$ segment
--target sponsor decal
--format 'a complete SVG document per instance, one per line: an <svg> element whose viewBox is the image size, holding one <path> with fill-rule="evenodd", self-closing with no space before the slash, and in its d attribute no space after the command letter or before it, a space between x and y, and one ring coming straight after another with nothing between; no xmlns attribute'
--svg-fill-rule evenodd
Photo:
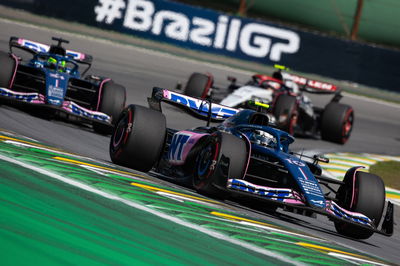
<svg viewBox="0 0 400 266"><path fill-rule="evenodd" d="M244 180L233 179L229 179L227 184L227 188L239 190L244 192L248 192L254 194L273 200L281 202L289 202L295 204L305 204L300 201L298 196L294 195L295 192L290 189L282 188L274 188L263 186L253 184Z"/></svg>
<svg viewBox="0 0 400 266"><path fill-rule="evenodd" d="M320 197L323 197L323 194L319 185L315 182L310 180L306 180L299 178L298 180L300 183L303 189L306 194L312 195Z"/></svg>
<svg viewBox="0 0 400 266"><path fill-rule="evenodd" d="M62 101L58 99L47 99L48 103L52 104L53 105L58 105L62 104Z"/></svg>
<svg viewBox="0 0 400 266"><path fill-rule="evenodd" d="M194 98L170 91L164 90L164 97L170 100L187 106L194 110L200 111L198 113L203 115L207 115L209 111L209 106L208 102L203 100ZM236 114L238 110L221 105L215 104L213 103L211 106L212 117L217 118L226 118Z"/></svg>
<svg viewBox="0 0 400 266"><path fill-rule="evenodd" d="M157 0L99 0L98 5L94 7L97 22L113 25L118 20L122 27L136 33L140 32L152 38L158 37L175 42L185 43L196 48L204 48L231 53L240 52L248 57L261 58L275 62L279 62L284 54L296 54L300 47L300 36L294 31L252 20L231 16L223 15L215 12Z"/></svg>
<svg viewBox="0 0 400 266"><path fill-rule="evenodd" d="M18 40L18 44L21 46L29 49L39 53L40 52L45 53L49 51L50 46L45 44L24 39L22 39L22 38ZM69 50L66 50L66 52L67 56L80 60L85 58L85 54Z"/></svg>
<svg viewBox="0 0 400 266"><path fill-rule="evenodd" d="M306 166L307 165L299 160L295 160L288 158L289 159L285 159L288 163L302 167Z"/></svg>
<svg viewBox="0 0 400 266"><path fill-rule="evenodd" d="M49 76L56 79L66 80L65 79L65 77L64 76L57 73L51 73L50 71Z"/></svg>
<svg viewBox="0 0 400 266"><path fill-rule="evenodd" d="M57 87L56 88L58 82L57 81L59 80L56 80L56 86L50 85L48 91L48 95L49 97L53 97L62 99L64 96L64 92L63 88Z"/></svg>
<svg viewBox="0 0 400 266"><path fill-rule="evenodd" d="M311 200L313 199L309 200L314 203L319 205L323 205L324 202L321 200Z"/></svg>
<svg viewBox="0 0 400 266"><path fill-rule="evenodd" d="M180 132L175 134L174 133L170 146L169 145L168 158L169 160L175 162L181 162L183 157L184 148L188 142L192 134Z"/></svg>
<svg viewBox="0 0 400 266"><path fill-rule="evenodd" d="M292 74L287 73L283 73L283 77L286 79L292 80L294 82L300 85L324 91L329 91L333 92L337 90L337 86L333 84L325 82L323 82L315 80L311 80L304 77Z"/></svg>

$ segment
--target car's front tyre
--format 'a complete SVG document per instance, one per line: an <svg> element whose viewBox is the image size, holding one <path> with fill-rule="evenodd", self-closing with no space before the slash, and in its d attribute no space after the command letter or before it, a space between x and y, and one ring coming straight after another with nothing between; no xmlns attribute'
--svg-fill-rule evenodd
<svg viewBox="0 0 400 266"><path fill-rule="evenodd" d="M226 187L228 178L234 178L239 179L243 177L247 162L248 159L247 148L244 140L231 134L221 132L217 134L210 135L209 139L205 142L204 147L197 155L193 178L193 185L196 190L202 193L216 197L223 197L222 192L215 185L223 187Z"/></svg>
<svg viewBox="0 0 400 266"><path fill-rule="evenodd" d="M344 180L345 184L341 185L336 196L337 202L341 207L351 211L363 214L372 220L375 226L377 227L381 219L385 203L385 188L384 183L379 176L365 172L349 170ZM338 221L334 222L337 232L346 236L358 239L366 239L372 236L373 232L367 229L361 228L357 226L342 222Z"/></svg>

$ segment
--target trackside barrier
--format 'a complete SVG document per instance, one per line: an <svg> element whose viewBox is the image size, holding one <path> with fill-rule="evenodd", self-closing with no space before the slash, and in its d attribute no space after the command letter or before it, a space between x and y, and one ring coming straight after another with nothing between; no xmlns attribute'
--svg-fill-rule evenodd
<svg viewBox="0 0 400 266"><path fill-rule="evenodd" d="M279 25L256 20L231 16L211 10L199 8L166 0L80 0L58 1L56 5L53 0L31 0L27 1L13 0L3 0L1 4L24 9L34 13L82 23L102 28L184 47L270 65L278 63L289 66L301 72L313 73L338 79L350 81L394 91L400 92L400 78L398 66L400 59L400 51L386 49L293 29Z"/></svg>

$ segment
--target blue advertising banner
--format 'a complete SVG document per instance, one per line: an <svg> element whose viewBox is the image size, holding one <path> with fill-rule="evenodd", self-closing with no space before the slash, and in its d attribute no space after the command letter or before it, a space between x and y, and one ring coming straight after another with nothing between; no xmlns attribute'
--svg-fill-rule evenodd
<svg viewBox="0 0 400 266"><path fill-rule="evenodd" d="M211 10L196 8L178 3L160 0L100 0L94 9L96 15L95 20L100 23L104 23L115 29L138 36L162 41L189 48L231 56L249 60L254 60L264 63L276 63L295 55L300 49L300 35L292 30L252 20L225 15Z"/></svg>
<svg viewBox="0 0 400 266"><path fill-rule="evenodd" d="M32 5L20 5L21 1L4 0L6 4L26 9L36 13L83 23L140 37L168 43L191 49L223 55L269 65L279 63L299 71L318 74L343 80L347 80L367 85L400 92L400 77L397 62L400 62L400 51L386 49L298 30L267 22L223 14L215 11L164 0L81 0L58 1L56 6L52 0L31 0Z"/></svg>

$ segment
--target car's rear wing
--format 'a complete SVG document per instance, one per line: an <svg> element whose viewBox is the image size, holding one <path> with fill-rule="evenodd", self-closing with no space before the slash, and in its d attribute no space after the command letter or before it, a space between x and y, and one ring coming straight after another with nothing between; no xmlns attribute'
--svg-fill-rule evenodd
<svg viewBox="0 0 400 266"><path fill-rule="evenodd" d="M161 112L161 102L165 102L176 106L201 119L209 121L216 122L222 121L230 117L238 112L239 110L218 104L212 103L208 100L195 98L179 93L158 87L154 87L153 89L151 98L148 98L149 107L153 109Z"/></svg>
<svg viewBox="0 0 400 266"><path fill-rule="evenodd" d="M32 54L36 54L41 52L46 53L49 51L50 47L49 45L44 44L37 42L21 38L15 37L10 37L9 46L11 53L13 47L21 49L26 51ZM78 52L71 50L66 50L66 55L78 62L84 64L90 65L92 63L93 57L90 55L84 53Z"/></svg>
<svg viewBox="0 0 400 266"><path fill-rule="evenodd" d="M292 73L282 72L282 75L284 79L290 80L294 82L300 86L300 88L308 92L312 93L333 94L338 92L339 88L335 85L331 83L319 81L317 80L308 79L308 78L293 74Z"/></svg>

